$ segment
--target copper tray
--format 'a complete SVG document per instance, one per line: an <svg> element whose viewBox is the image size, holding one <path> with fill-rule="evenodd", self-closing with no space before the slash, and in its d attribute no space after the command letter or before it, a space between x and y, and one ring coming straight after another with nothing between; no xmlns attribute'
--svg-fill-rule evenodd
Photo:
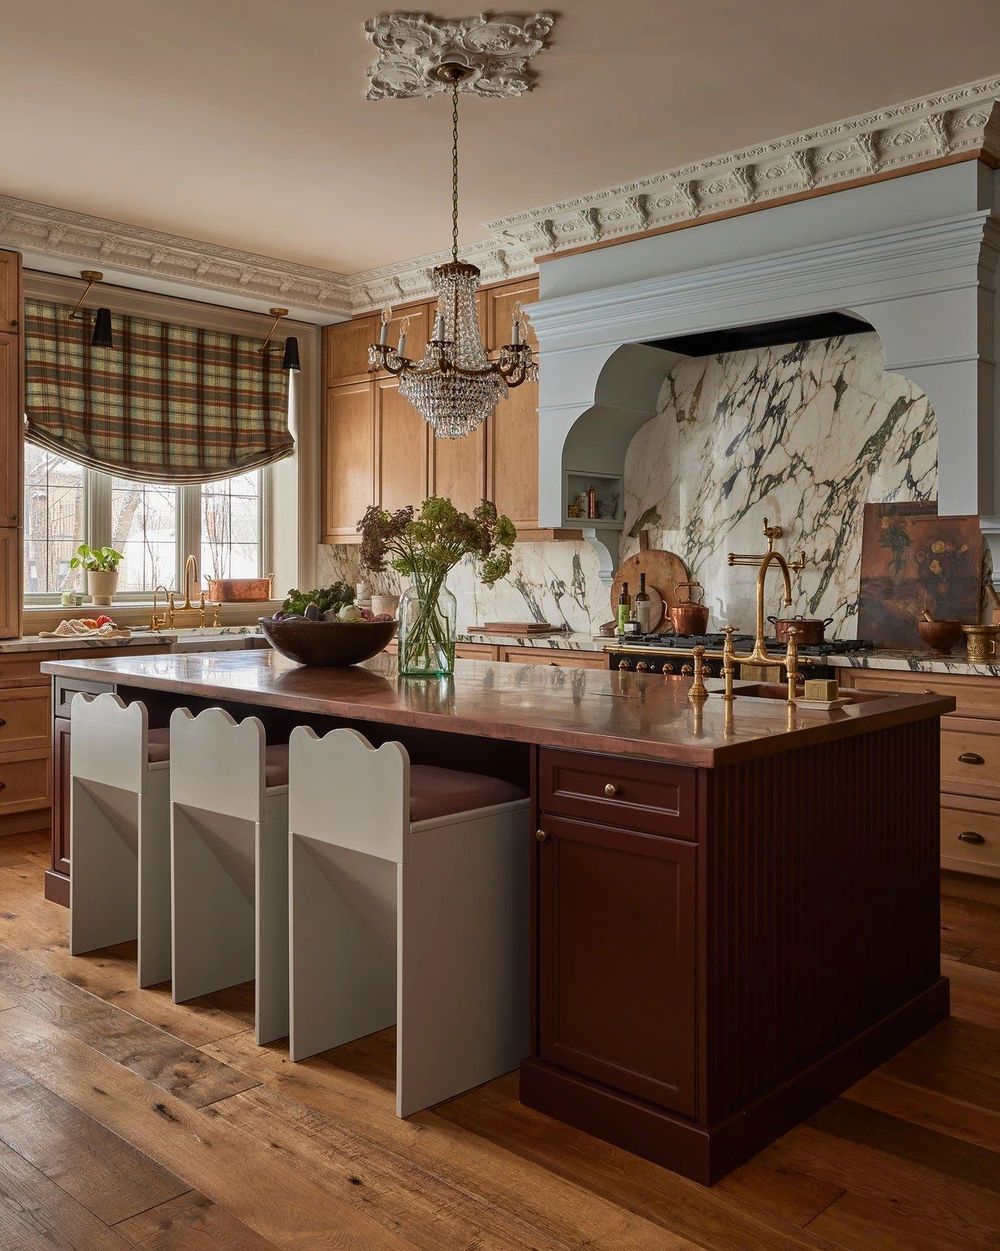
<svg viewBox="0 0 1000 1251"><path fill-rule="evenodd" d="M273 574L263 578L219 579L213 578L207 579L206 599L211 602L237 602L264 601L272 599Z"/></svg>

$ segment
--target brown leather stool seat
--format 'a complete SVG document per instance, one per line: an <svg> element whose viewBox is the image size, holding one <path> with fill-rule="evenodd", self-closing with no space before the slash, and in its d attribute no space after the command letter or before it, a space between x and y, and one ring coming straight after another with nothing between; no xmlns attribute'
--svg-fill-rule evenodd
<svg viewBox="0 0 1000 1251"><path fill-rule="evenodd" d="M170 733L168 727L149 729L147 743L147 759L149 763L158 763L170 760Z"/></svg>
<svg viewBox="0 0 1000 1251"><path fill-rule="evenodd" d="M426 765L412 765L410 769L410 820L414 823L453 814L525 799L526 793L514 783L490 776Z"/></svg>
<svg viewBox="0 0 1000 1251"><path fill-rule="evenodd" d="M289 755L289 749L287 744L278 744L265 747L265 784L267 788L288 785Z"/></svg>

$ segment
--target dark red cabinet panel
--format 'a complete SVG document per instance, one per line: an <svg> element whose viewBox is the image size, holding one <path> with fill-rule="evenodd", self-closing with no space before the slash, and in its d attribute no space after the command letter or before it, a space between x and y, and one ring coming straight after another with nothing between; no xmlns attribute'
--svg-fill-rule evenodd
<svg viewBox="0 0 1000 1251"><path fill-rule="evenodd" d="M695 910L696 846L660 837L546 815L541 816L546 838L538 845L539 975L539 1052L541 1059L689 1116L695 1112L696 993Z"/></svg>
<svg viewBox="0 0 1000 1251"><path fill-rule="evenodd" d="M540 803L543 810L574 818L676 838L695 839L697 828L697 771L693 768L612 757L600 754L543 749L540 755Z"/></svg>

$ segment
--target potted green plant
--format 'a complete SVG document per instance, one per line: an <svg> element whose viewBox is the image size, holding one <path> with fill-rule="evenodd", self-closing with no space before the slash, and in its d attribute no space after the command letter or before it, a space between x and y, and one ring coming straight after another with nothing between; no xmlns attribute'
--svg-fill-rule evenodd
<svg viewBox="0 0 1000 1251"><path fill-rule="evenodd" d="M417 514L411 505L392 513L372 505L360 521L362 566L373 572L382 572L389 567L413 580L399 602L398 673L407 676L446 676L453 673L457 608L455 597L444 583L450 570L465 557L472 556L484 585L491 586L509 573L516 530L509 518L499 514L494 503L485 500L470 514L458 511L448 499L433 497L426 499Z"/></svg>
<svg viewBox="0 0 1000 1251"><path fill-rule="evenodd" d="M123 554L110 547L105 546L96 548L81 543L70 563L70 568L82 568L87 574L87 590L92 604L105 606L110 605L117 587L119 576L118 566L123 559Z"/></svg>

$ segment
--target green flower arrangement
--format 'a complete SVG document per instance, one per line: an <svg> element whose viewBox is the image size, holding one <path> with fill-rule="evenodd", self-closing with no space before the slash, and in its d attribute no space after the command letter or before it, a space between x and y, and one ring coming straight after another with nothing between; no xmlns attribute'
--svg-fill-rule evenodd
<svg viewBox="0 0 1000 1251"><path fill-rule="evenodd" d="M431 497L425 500L417 514L411 505L392 513L372 505L358 524L362 538L360 557L362 567L376 574L390 568L411 579L418 602L414 618L406 623L405 637L401 638L399 657L401 673L419 669L413 657L435 651L444 658L447 673L452 671L454 660L454 637L438 607L447 574L463 559L471 556L481 581L490 587L509 573L516 530L509 518L499 513L494 503L484 499L471 515L460 511L447 498Z"/></svg>

